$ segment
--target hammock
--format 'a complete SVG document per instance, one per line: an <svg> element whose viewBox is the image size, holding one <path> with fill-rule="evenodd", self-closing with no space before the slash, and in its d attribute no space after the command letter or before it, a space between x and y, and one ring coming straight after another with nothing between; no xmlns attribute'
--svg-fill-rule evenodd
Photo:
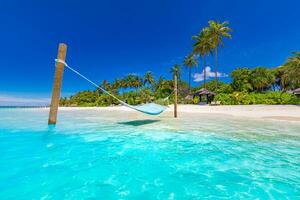
<svg viewBox="0 0 300 200"><path fill-rule="evenodd" d="M82 78L86 80L90 83L98 88L102 91L115 99L123 105L127 107L143 113L145 114L154 115L158 115L164 111L165 111L167 107L154 103L148 103L134 106L134 105L127 104L127 103L121 100L114 95L110 93L106 90L95 83L77 71L69 66L65 61L59 59L55 59L55 61L63 64L69 69L73 72L78 75ZM168 99L170 95L164 99L165 100L167 100Z"/></svg>

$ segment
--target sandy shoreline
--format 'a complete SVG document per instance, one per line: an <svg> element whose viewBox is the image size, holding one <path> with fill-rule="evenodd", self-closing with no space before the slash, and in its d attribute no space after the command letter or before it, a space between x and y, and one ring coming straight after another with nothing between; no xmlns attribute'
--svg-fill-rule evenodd
<svg viewBox="0 0 300 200"><path fill-rule="evenodd" d="M270 119L277 120L300 121L300 106L294 105L241 105L219 106L211 106L189 105L178 105L178 114L182 113L185 115L189 113L198 114L196 113L203 114L220 114L229 115L237 117L244 117L258 119ZM114 106L112 107L60 107L59 110L93 110L112 111L133 112L137 112L123 106ZM173 105L170 105L164 113L171 114L173 111Z"/></svg>

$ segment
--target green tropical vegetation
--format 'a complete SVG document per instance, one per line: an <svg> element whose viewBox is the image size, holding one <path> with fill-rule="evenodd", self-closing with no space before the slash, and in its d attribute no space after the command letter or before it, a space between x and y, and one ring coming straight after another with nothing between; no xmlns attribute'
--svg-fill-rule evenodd
<svg viewBox="0 0 300 200"><path fill-rule="evenodd" d="M209 21L208 34L207 36L210 44L211 49L214 53L213 52L215 59L215 64L214 69L215 67L215 73L216 87L218 87L218 74L217 76L218 68L218 48L219 46L223 47L224 45L223 38L230 38L232 37L230 33L231 31L232 30L228 27L229 23L230 22L224 21L226 22L221 23L214 21L210 20L212 21Z"/></svg>
<svg viewBox="0 0 300 200"><path fill-rule="evenodd" d="M186 56L183 62L183 63L188 69L188 80L189 88L189 92L191 92L191 79L192 73L191 75L192 69L192 68L197 66L198 64L198 62L194 54L189 54L191 55Z"/></svg>
<svg viewBox="0 0 300 200"><path fill-rule="evenodd" d="M204 88L215 93L214 100L219 101L224 105L272 104L300 104L300 98L289 92L300 87L300 52L295 52L289 57L285 63L278 67L270 68L259 66L254 68L246 67L238 67L230 73L231 82L225 83L218 80L218 48L224 46L223 38L232 38L231 33L232 31L227 22L208 21L208 27L201 29L200 33L192 37L193 41L191 53L184 58L182 65L176 64L169 70L172 75L176 74L178 81L178 103L187 103L198 104L200 100L198 96L194 96L192 100L185 98L198 90ZM150 102L155 102L163 104L171 104L173 100L173 80L164 78L163 76L156 78L150 70L143 75L129 74L122 78L118 78L111 82L104 80L98 85L129 104L135 105ZM60 105L65 106L106 106L117 105L120 103L99 89L93 90L81 91L72 96L61 98ZM192 69L198 66L202 62L203 70L203 80L202 84L195 87L191 86ZM215 75L214 80L207 81L206 70L206 59L210 56L214 56L214 71ZM188 67L188 81L182 79L182 66Z"/></svg>

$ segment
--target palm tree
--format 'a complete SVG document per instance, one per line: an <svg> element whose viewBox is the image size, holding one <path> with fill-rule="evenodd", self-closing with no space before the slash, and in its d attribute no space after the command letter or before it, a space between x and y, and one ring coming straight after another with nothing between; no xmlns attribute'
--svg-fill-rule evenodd
<svg viewBox="0 0 300 200"><path fill-rule="evenodd" d="M141 79L138 75L134 75L136 76L133 76L132 88L133 86L136 90L137 92L138 88L140 88L143 84L143 82L142 77Z"/></svg>
<svg viewBox="0 0 300 200"><path fill-rule="evenodd" d="M209 25L208 29L209 31L209 36L208 36L211 44L211 48L214 50L215 61L215 65L214 67L216 83L216 89L218 86L218 46L224 47L223 38L228 38L230 39L232 37L230 33L232 31L230 27L228 26L229 22L225 21L221 23L217 21L210 20L208 23Z"/></svg>
<svg viewBox="0 0 300 200"><path fill-rule="evenodd" d="M212 53L212 47L209 38L209 30L208 28L204 28L198 35L192 37L195 41L194 45L193 46L193 53L195 54L199 54L203 61L203 71L204 87L206 90L206 55L207 57L208 53Z"/></svg>
<svg viewBox="0 0 300 200"><path fill-rule="evenodd" d="M178 86L180 81L181 72L181 68L180 65L176 64L170 69L172 70L170 70L174 78L176 74L176 77L179 81L177 81L177 93L179 89Z"/></svg>
<svg viewBox="0 0 300 200"><path fill-rule="evenodd" d="M126 88L133 88L134 86L134 79L135 79L133 74L130 74L126 76L124 80L125 82Z"/></svg>
<svg viewBox="0 0 300 200"><path fill-rule="evenodd" d="M160 76L156 84L155 85L154 90L155 88L155 92L160 88L162 87L165 81L166 80L162 77L164 76Z"/></svg>
<svg viewBox="0 0 300 200"><path fill-rule="evenodd" d="M258 67L254 69L253 69L250 77L250 81L254 89L256 89L256 91L260 92L271 87L271 86L275 81L275 77L273 73L269 70L266 68L262 67Z"/></svg>
<svg viewBox="0 0 300 200"><path fill-rule="evenodd" d="M118 93L118 91L121 87L122 89L122 81L119 79L115 79L113 83L112 84L112 90L116 93Z"/></svg>
<svg viewBox="0 0 300 200"><path fill-rule="evenodd" d="M107 91L111 91L112 87L112 86L107 80L103 80L99 86L95 91L96 91L96 94L100 96L102 93L103 95L103 90L99 88L102 88Z"/></svg>
<svg viewBox="0 0 300 200"><path fill-rule="evenodd" d="M180 65L176 64L171 68L170 72L174 75L172 76L176 75L178 79L180 79L181 73L181 69Z"/></svg>
<svg viewBox="0 0 300 200"><path fill-rule="evenodd" d="M148 84L152 87L155 83L155 81L151 71L147 71L149 72L146 72L143 78L143 82L145 86L146 85Z"/></svg>
<svg viewBox="0 0 300 200"><path fill-rule="evenodd" d="M128 88L127 79L127 77L125 77L120 80L120 84L121 86L119 87L126 89Z"/></svg>
<svg viewBox="0 0 300 200"><path fill-rule="evenodd" d="M198 63L197 59L196 59L194 54L189 54L191 55L186 56L183 63L188 69L189 71L188 75L189 73L189 92L191 92L191 69L194 67L198 65Z"/></svg>
<svg viewBox="0 0 300 200"><path fill-rule="evenodd" d="M107 80L103 80L101 84L102 88L103 88L108 91L111 89L111 85L110 84Z"/></svg>
<svg viewBox="0 0 300 200"><path fill-rule="evenodd" d="M300 87L300 52L293 52L294 56L288 58L287 62L284 64L283 69L283 74L281 78L282 85L283 87L283 91L285 91L287 89L295 89L299 87Z"/></svg>

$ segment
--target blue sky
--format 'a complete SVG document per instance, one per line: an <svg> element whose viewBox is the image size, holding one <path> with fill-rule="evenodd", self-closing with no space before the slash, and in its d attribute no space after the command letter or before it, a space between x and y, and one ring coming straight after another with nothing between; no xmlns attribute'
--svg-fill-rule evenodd
<svg viewBox="0 0 300 200"><path fill-rule="evenodd" d="M246 66L250 67L261 66L274 67L283 63L292 51L300 50L300 26L299 13L300 1L293 0L259 0L244 1L236 0L212 0L208 1L196 0L153 0L145 1L141 0L89 1L66 1L62 0L40 1L10 1L1 2L0 11L0 45L1 70L0 87L0 105L9 102L32 102L36 104L47 101L51 94L53 76L54 72L54 59L57 53L58 42L64 42L68 45L67 62L96 82L100 82L104 79L111 81L115 78L124 76L129 73L142 74L150 70L157 78L161 75L170 78L169 69L173 64L182 62L183 58L191 51L192 43L191 36L196 34L205 26L210 19L223 21L227 20L234 31L232 40L225 40L225 48L220 51L219 64L219 71L228 74L235 68L239 66ZM62 92L64 96L69 95L77 91L87 89L94 89L91 85L65 70ZM201 69L197 69L194 73L201 73ZM187 73L182 76L187 80ZM193 82L194 86L200 82ZM214 64L209 61L209 65Z"/></svg>

